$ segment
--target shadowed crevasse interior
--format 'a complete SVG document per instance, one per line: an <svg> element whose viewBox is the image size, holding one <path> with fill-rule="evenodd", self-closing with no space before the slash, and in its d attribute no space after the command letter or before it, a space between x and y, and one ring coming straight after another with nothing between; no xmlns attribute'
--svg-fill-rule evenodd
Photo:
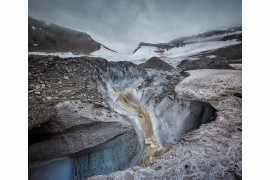
<svg viewBox="0 0 270 180"><path fill-rule="evenodd" d="M91 149L85 150L81 152L77 153L72 156L68 157L60 158L42 162L37 162L29 164L29 169L28 171L29 179L34 180L38 179L43 180L53 179L58 180L62 179L69 180L77 180L86 179L91 176L97 175L104 174L121 170L137 165L141 154L141 146L138 140L137 134L135 130L131 129L125 133L103 144Z"/></svg>

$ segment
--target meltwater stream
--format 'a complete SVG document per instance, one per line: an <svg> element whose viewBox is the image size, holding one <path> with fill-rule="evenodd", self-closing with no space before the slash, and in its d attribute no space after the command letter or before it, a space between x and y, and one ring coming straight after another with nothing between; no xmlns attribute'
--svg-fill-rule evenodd
<svg viewBox="0 0 270 180"><path fill-rule="evenodd" d="M159 143L158 142L155 137L153 131L152 123L149 115L145 107L141 105L137 104L137 103L134 99L134 97L131 90L126 90L114 89L118 94L118 101L121 103L124 108L135 113L136 113L139 118L140 119L143 130L144 137L145 143L144 150L139 162L139 165L144 166L149 163L150 163L155 159L159 157L170 150L172 146L168 145L163 146Z"/></svg>

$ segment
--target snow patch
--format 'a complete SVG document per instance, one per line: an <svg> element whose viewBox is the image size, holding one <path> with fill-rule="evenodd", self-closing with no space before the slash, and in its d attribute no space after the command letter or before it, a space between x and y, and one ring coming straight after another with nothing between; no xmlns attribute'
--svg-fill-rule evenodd
<svg viewBox="0 0 270 180"><path fill-rule="evenodd" d="M68 57L76 57L87 56L83 54L79 55L75 55L71 52L63 53L59 52L53 53L39 52L28 52L28 55L51 55L58 56L63 58Z"/></svg>
<svg viewBox="0 0 270 180"><path fill-rule="evenodd" d="M210 58L214 58L218 56L216 55L210 55L206 57Z"/></svg>
<svg viewBox="0 0 270 180"><path fill-rule="evenodd" d="M189 56L197 54L202 52L216 49L224 47L241 43L235 39L236 40L220 41L215 41L199 42L192 44L187 45L178 48L176 47L164 52L163 55L163 56L170 57L178 57Z"/></svg>
<svg viewBox="0 0 270 180"><path fill-rule="evenodd" d="M219 39L226 36L233 35L241 34L243 32L241 31L237 31L232 33L228 32L230 33L226 33L219 35L221 34L217 35L213 35L208 37L194 37L184 41L184 42L188 43L192 43L204 41L214 41L215 39Z"/></svg>

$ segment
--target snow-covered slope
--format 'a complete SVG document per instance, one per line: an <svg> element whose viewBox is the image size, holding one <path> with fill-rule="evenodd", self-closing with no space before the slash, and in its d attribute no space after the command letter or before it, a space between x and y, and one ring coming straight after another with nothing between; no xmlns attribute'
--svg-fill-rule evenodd
<svg viewBox="0 0 270 180"><path fill-rule="evenodd" d="M159 54L168 57L172 55L172 53L174 57L190 55L196 53L217 48L219 48L240 43L240 38L242 35L242 31L236 31L233 29L228 30L212 31L196 35L187 37L181 37L168 42L168 43L153 44L149 43L140 43L138 47L133 53L134 54L154 54L158 55Z"/></svg>
<svg viewBox="0 0 270 180"><path fill-rule="evenodd" d="M95 50L92 54L91 52L91 55L96 56L105 56L103 55L112 56L117 56L117 52L113 51L102 45L100 45L100 49L96 51Z"/></svg>
<svg viewBox="0 0 270 180"><path fill-rule="evenodd" d="M154 56L160 57L163 60L174 66L175 66L182 60L187 58L190 59L194 58L193 56L206 51L210 51L242 43L241 41L242 33L241 28L230 28L226 30L221 30L211 31L192 36L188 37L178 38L167 43L155 44L145 43L141 43L132 54L120 54L122 53L112 54L111 52L107 53L97 54L104 58L111 61L125 61L123 60L131 61L137 64L144 62L148 59Z"/></svg>
<svg viewBox="0 0 270 180"><path fill-rule="evenodd" d="M241 43L242 42L240 42L236 40L230 40L226 41L199 41L195 43L189 44L182 47L175 47L168 50L166 50L162 53L159 53L158 51L159 49L155 47L146 46L142 46L139 50L134 53L134 55L147 56L158 56L171 58L182 57L190 56L196 54L201 53L199 52L207 51L224 47Z"/></svg>

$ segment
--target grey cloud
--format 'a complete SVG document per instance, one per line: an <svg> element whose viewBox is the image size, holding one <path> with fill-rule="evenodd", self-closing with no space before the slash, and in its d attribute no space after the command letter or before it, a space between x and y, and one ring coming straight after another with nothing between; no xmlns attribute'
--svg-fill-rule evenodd
<svg viewBox="0 0 270 180"><path fill-rule="evenodd" d="M89 33L93 38L115 50L122 51L130 51L137 46L139 42L150 42L155 43L162 42L166 42L180 36L190 35L213 29L224 28L231 26L238 26L242 24L242 0L67 0L29 0L29 15L36 18Z"/></svg>

